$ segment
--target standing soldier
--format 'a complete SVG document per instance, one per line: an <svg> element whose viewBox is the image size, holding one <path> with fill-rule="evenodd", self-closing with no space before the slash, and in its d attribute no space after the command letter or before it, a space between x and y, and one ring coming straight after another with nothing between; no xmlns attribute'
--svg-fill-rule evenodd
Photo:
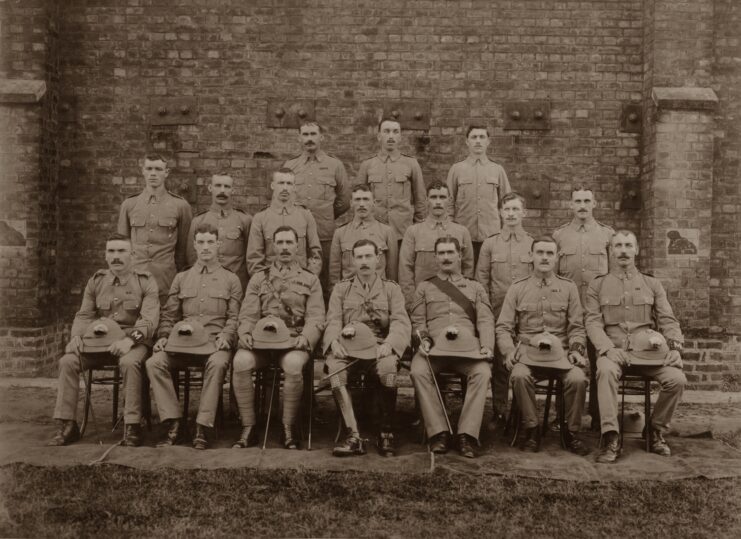
<svg viewBox="0 0 741 539"><path fill-rule="evenodd" d="M425 207L425 187L420 166L415 158L401 154L398 148L401 138L401 125L397 120L384 118L379 122L377 136L380 146L378 154L362 162L355 183L371 185L376 203L375 212L378 220L391 226L397 238L401 239L409 226L424 219Z"/></svg>
<svg viewBox="0 0 741 539"><path fill-rule="evenodd" d="M127 198L121 206L117 229L117 233L131 238L135 268L148 271L155 277L159 291L161 305L166 301L169 288L176 273L186 267L186 253L189 229L192 217L191 207L183 198L166 190L165 181L170 171L164 158L157 154L145 156L142 171L145 181L145 188L140 194Z"/></svg>
<svg viewBox="0 0 741 539"><path fill-rule="evenodd" d="M303 151L300 155L285 162L283 167L292 170L295 175L295 185L296 201L306 207L314 217L322 250L322 269L320 277L325 296L329 298L329 260L330 246L335 230L335 220L348 210L350 198L349 184L345 168L341 161L327 154L321 150L324 129L316 121L308 121L300 124L298 139Z"/></svg>
<svg viewBox="0 0 741 539"><path fill-rule="evenodd" d="M109 269L97 271L86 285L81 306L74 319L71 330L71 338L60 361L58 389L54 418L59 424L59 429L49 445L66 445L79 439L80 433L76 420L80 372L85 368L99 363L108 364L117 362L120 367L123 379L125 432L123 446L140 446L141 426L142 369L159 319L159 301L156 281L149 272L133 268L131 243L128 237L114 233L106 242L105 258ZM124 335L110 344L104 356L85 354L83 338L97 319L105 317L124 330Z"/></svg>
<svg viewBox="0 0 741 539"><path fill-rule="evenodd" d="M375 243L379 251L379 260L376 266L378 274L384 279L397 280L398 260L398 240L390 226L376 220L373 213L374 201L373 194L368 184L359 184L352 188L351 204L354 214L353 220L335 231L331 247L329 275L329 285L333 286L342 280L352 277L355 273L355 268L353 264L353 246L359 239L369 239Z"/></svg>
<svg viewBox="0 0 741 539"><path fill-rule="evenodd" d="M461 247L461 274L467 278L473 278L474 262L473 249L469 232L465 226L453 222L448 218L447 209L449 194L447 186L436 180L427 187L427 201L428 215L424 221L411 226L405 232L401 247L399 259L399 280L408 308L412 304L415 288L425 280L435 276L439 270L434 247L437 239L444 236L454 237Z"/></svg>
<svg viewBox="0 0 741 539"><path fill-rule="evenodd" d="M194 237L195 230L201 223L208 223L219 231L218 261L222 266L236 274L239 278L243 291L247 283L246 254L248 236L252 217L240 209L233 207L232 201L233 189L233 178L227 174L214 174L211 179L208 190L212 197L212 203L209 209L196 215L191 224L189 236ZM197 258L193 243L188 243L187 256L189 265L194 264Z"/></svg>
<svg viewBox="0 0 741 539"><path fill-rule="evenodd" d="M293 199L295 188L295 175L290 169L282 168L274 173L270 186L272 191L272 200L269 207L255 215L250 228L246 259L248 274L253 276L271 265L276 256L276 250L272 242L276 230L282 226L288 226L295 230L298 237L297 260L301 267L319 275L321 263L321 246L314 217L307 209L294 203Z"/></svg>
<svg viewBox="0 0 741 539"><path fill-rule="evenodd" d="M489 159L486 154L490 142L488 128L484 126L472 125L467 129L466 138L469 154L465 160L456 163L450 168L447 179L450 196L448 210L451 217L455 222L465 225L469 230L473 243L474 257L476 261L483 241L500 230L500 220L498 206L503 195L512 190L503 167Z"/></svg>
<svg viewBox="0 0 741 539"><path fill-rule="evenodd" d="M595 200L592 190L583 186L577 186L571 192L571 209L573 213L573 219L555 230L553 236L558 246L558 274L574 281L577 286L582 305L584 309L587 287L593 279L608 272L608 248L614 229L593 219ZM588 341L587 346L590 368L589 412L592 419L592 429L597 430L599 423L599 408L597 396L596 371L596 355L592 342Z"/></svg>
<svg viewBox="0 0 741 539"><path fill-rule="evenodd" d="M503 223L502 230L485 240L480 251L476 271L476 279L488 291L495 319L499 317L503 301L508 289L513 282L529 275L532 269L531 249L532 237L522 229L522 221L525 214L525 199L517 193L511 192L503 195L501 212ZM492 383L492 404L493 410L492 429L502 432L506 426L505 417L509 383L509 371L505 369L503 356L497 351L493 362Z"/></svg>

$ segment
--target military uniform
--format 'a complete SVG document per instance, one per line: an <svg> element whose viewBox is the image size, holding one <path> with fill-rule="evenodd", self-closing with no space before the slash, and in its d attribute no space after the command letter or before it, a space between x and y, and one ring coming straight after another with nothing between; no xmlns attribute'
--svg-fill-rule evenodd
<svg viewBox="0 0 741 539"><path fill-rule="evenodd" d="M276 261L268 268L253 275L249 281L240 312L238 334L241 339L251 334L257 322L262 318L271 315L281 318L294 336L302 335L306 338L312 351L320 339L324 326L325 312L320 283L318 277L300 267L296 261L288 267L280 268ZM233 385L242 425L246 426L255 425L253 370L269 365L270 354L262 352L240 349L234 359ZM296 417L302 390L302 369L309 357L309 351L292 349L281 355L279 363L285 374L283 396L283 425L292 425Z"/></svg>
<svg viewBox="0 0 741 539"><path fill-rule="evenodd" d="M276 256L273 245L273 233L279 226L289 226L296 230L298 237L298 260L302 268L307 268L309 258L321 258L321 247L314 218L308 210L300 205L289 203L285 205L274 201L269 207L255 215L250 228L246 259L248 275L253 276L271 265Z"/></svg>
<svg viewBox="0 0 741 539"><path fill-rule="evenodd" d="M168 191L164 191L160 194L151 193L146 189L139 194L128 198L121 205L117 229L118 233L131 238L134 264L136 268L149 271L155 277L160 295L160 300L163 305L176 272L186 267L186 251L188 243L192 242L192 237L187 237L192 218L191 206L183 198Z"/></svg>
<svg viewBox="0 0 741 539"><path fill-rule="evenodd" d="M468 227L474 246L476 259L482 242L488 237L500 231L499 201L503 195L512 191L504 168L490 160L485 156L469 156L464 160L456 163L450 168L447 178L447 184L450 195L448 210L449 214L454 221Z"/></svg>
<svg viewBox="0 0 741 539"><path fill-rule="evenodd" d="M398 238L402 238L407 228L414 222L420 222L424 219L426 211L426 201L425 186L420 166L416 159L396 151L390 154L383 152L363 161L360 166L356 180L358 184L369 184L373 192L375 203L375 214L377 219L383 223L389 224Z"/></svg>
<svg viewBox="0 0 741 539"><path fill-rule="evenodd" d="M474 266L474 259L471 238L467 228L451 221L446 217L438 220L429 215L422 223L415 224L408 228L403 237L399 258L399 280L408 308L413 303L415 287L427 279L436 275L438 271L438 266L435 256L434 244L437 239L444 236L451 236L458 240L461 248L461 274L467 278L473 278Z"/></svg>
<svg viewBox="0 0 741 539"><path fill-rule="evenodd" d="M332 241L329 268L329 285L333 286L342 280L352 277L355 273L352 248L355 243L363 238L373 241L378 248L380 258L377 270L379 276L393 280L397 279L398 261L398 239L390 226L380 222L371 217L366 222L357 218L336 230Z"/></svg>
<svg viewBox="0 0 741 539"><path fill-rule="evenodd" d="M71 337L82 337L90 323L101 317L112 318L129 335L136 329L145 336L142 342L134 345L129 352L117 359L123 379L124 403L124 424L139 424L141 420L141 400L142 368L148 352L147 344L150 344L159 320L160 305L156 280L148 271L134 269L126 276L119 278L108 269L97 271L86 285L81 306L75 317L71 330ZM84 355L83 359L78 354L67 353L61 356L57 398L54 419L75 420L79 387L79 375L82 369L95 364L110 365L112 356L108 354Z"/></svg>
<svg viewBox="0 0 741 539"><path fill-rule="evenodd" d="M476 267L476 280L483 285L488 292L495 319L498 318L505 295L511 283L530 274L532 270L532 258L531 253L532 237L520 227L514 230L506 228L486 239L482 245ZM509 373L504 365L504 359L500 353L496 352L493 364L492 381L492 401L495 414L504 414L507 402L509 382Z"/></svg>
<svg viewBox="0 0 741 539"><path fill-rule="evenodd" d="M605 354L612 348L625 349L628 337L639 329L648 328L658 331L669 341L683 343L683 336L678 322L673 313L662 284L654 277L641 273L634 267L626 271L615 267L606 275L598 277L590 283L586 298L586 327L588 335L599 355L597 362L597 383L602 432L618 431L618 385L625 368L608 359ZM661 384L661 390L651 418L652 427L662 433L667 431L673 414L679 402L687 379L680 368L667 366L647 367L632 366L630 371L654 378Z"/></svg>
<svg viewBox="0 0 741 539"><path fill-rule="evenodd" d="M497 341L501 354L505 357L516 350L514 339L525 345L530 344L530 339L539 333L547 332L558 338L566 351L573 348L584 350L586 339L583 321L583 313L576 285L573 281L556 275L543 279L533 274L512 284L506 294L496 326ZM537 427L537 422L534 383L540 376L538 369L517 362L512 369L511 376L514 394L522 413L522 425L526 428ZM581 428L581 420L586 395L587 379L583 370L575 366L561 375L566 412L566 421L570 432L578 432Z"/></svg>
<svg viewBox="0 0 741 539"><path fill-rule="evenodd" d="M190 269L177 275L172 284L157 333L159 338L168 338L175 323L181 320L192 319L202 324L212 341L221 336L233 349L236 342L237 319L242 291L239 279L234 273L218 265L211 269L198 260ZM170 369L178 365L189 357L160 351L153 354L146 365L161 421L181 418L182 414L172 379ZM232 354L230 350L218 350L205 359L204 379L196 422L204 427L213 427L218 403L227 368Z"/></svg>
<svg viewBox="0 0 741 539"><path fill-rule="evenodd" d="M439 273L437 276L455 285L473 304L476 314L476 321L472 320L463 308L429 280L421 282L417 287L411 313L413 331L418 333L424 338L438 338L448 326L462 328L478 336L481 346L493 350L495 342L493 329L494 321L487 294L481 285L458 274L448 277ZM491 372L486 360L429 358L435 372L452 370L467 377L466 396L460 416L457 431L459 435L464 434L478 440ZM447 430L444 412L437 397L433 378L426 361L418 350L413 359L410 372L424 420L427 433L429 438Z"/></svg>
<svg viewBox="0 0 741 539"><path fill-rule="evenodd" d="M208 224L218 229L219 237L218 260L221 265L238 276L243 290L247 285L246 253L249 233L252 217L241 209L212 204L211 208L196 215L191 223L187 253L188 264L193 265L197 259L193 240L195 231L200 224Z"/></svg>

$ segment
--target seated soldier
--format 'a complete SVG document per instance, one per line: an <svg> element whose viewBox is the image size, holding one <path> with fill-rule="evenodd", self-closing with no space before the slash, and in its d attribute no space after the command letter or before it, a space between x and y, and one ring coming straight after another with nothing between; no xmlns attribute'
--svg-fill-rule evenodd
<svg viewBox="0 0 741 539"><path fill-rule="evenodd" d="M271 241L276 257L269 266L252 276L249 282L239 315L239 348L234 359L232 382L242 424L242 433L233 448L243 448L254 444L256 440L255 395L252 377L253 371L268 366L270 362L270 355L265 348L259 349L253 339L256 326L261 319L270 316L281 319L290 332L290 342L283 346L277 363L284 372L283 399L283 444L286 449L298 449L299 441L295 433L295 424L303 389L303 368L320 338L324 326L325 312L320 282L318 276L300 266L298 259L299 238L295 230L288 226L280 226L275 229Z"/></svg>
<svg viewBox="0 0 741 539"><path fill-rule="evenodd" d="M374 367L380 379L381 424L377 446L380 454L386 456L394 456L393 429L397 393L396 382L399 361L411 339L411 324L405 309L403 295L398 284L381 278L376 272L380 256L378 247L373 240L362 239L355 242L352 248L353 264L356 270L355 276L337 284L331 294L323 343L328 373L338 373L329 377L333 394L347 428L346 439L333 449L334 456L341 456L365 453L347 386L347 373L343 370L352 364L355 369ZM360 340L362 331L369 333L369 353L367 357L360 357L362 351L356 345ZM369 360L358 363L357 359Z"/></svg>
<svg viewBox="0 0 741 539"><path fill-rule="evenodd" d="M173 445L182 442L184 435L181 412L170 369L193 364L204 365L203 384L196 422L196 433L193 440L193 448L201 450L208 448L208 432L214 425L217 407L236 336L237 319L242 291L239 279L235 274L224 268L217 262L219 230L206 222L196 226L193 238L197 261L191 268L176 275L163 310L153 355L146 365L161 422L168 424L167 434L157 447Z"/></svg>
<svg viewBox="0 0 741 539"><path fill-rule="evenodd" d="M590 450L575 436L580 429L587 388L585 346L586 339L578 290L574 282L554 273L557 256L557 247L554 239L548 236L541 236L532 242L533 271L530 276L514 282L507 291L496 327L497 344L505 360L505 366L511 373L514 397L521 412L523 432L520 442L520 449L537 452L539 432L535 398L535 381L547 377L549 373L558 374L562 380L566 418L569 434L565 437L570 451L580 455L587 455Z"/></svg>
<svg viewBox="0 0 741 539"><path fill-rule="evenodd" d="M441 371L454 371L467 377L466 394L457 429L457 446L461 455L470 458L476 457L472 445L478 442L491 372L488 362L492 357L494 344L494 322L487 293L479 283L460 275L461 247L456 237L444 236L435 240L434 251L439 270L437 275L422 282L417 286L411 312L412 326L421 344L411 363L411 374L432 452L445 454L449 445L450 428L446 410L436 388L435 375Z"/></svg>
<svg viewBox="0 0 741 539"><path fill-rule="evenodd" d="M59 425L58 431L49 444L54 446L65 445L78 440L80 435L76 419L80 371L91 366L119 363L123 380L124 406L124 446L140 446L142 369L152 337L159 321L159 306L158 289L154 277L147 271L133 268L132 247L129 237L114 233L106 242L105 257L109 269L97 271L86 285L81 306L74 319L71 330L71 338L60 361L57 399L54 416ZM101 341L94 338L95 328L99 324L105 325L105 332L99 328L97 333L106 335L107 346L93 354L87 353L84 336L89 333L93 341ZM123 330L123 336L119 333L116 339L112 339L114 327ZM103 317L107 319L95 321Z"/></svg>
<svg viewBox="0 0 741 539"><path fill-rule="evenodd" d="M645 418L651 427L650 451L662 456L671 456L671 451L664 438L674 412L680 400L686 381L682 368L683 335L669 303L663 286L656 278L638 271L635 264L638 247L636 236L628 230L618 230L610 240L610 270L608 274L595 278L588 287L586 298L586 330L598 353L596 375L603 446L596 462L613 463L621 453L618 419L618 386L624 372L652 377L659 382L661 389L651 418Z"/></svg>

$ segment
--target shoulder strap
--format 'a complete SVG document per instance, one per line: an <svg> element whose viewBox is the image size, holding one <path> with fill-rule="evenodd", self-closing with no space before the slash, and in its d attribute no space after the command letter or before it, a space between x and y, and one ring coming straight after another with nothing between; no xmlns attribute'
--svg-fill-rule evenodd
<svg viewBox="0 0 741 539"><path fill-rule="evenodd" d="M475 306L468 297L460 291L460 289L450 282L443 280L436 276L428 280L429 282L438 288L442 292L445 294L460 307L461 307L475 325L477 320Z"/></svg>

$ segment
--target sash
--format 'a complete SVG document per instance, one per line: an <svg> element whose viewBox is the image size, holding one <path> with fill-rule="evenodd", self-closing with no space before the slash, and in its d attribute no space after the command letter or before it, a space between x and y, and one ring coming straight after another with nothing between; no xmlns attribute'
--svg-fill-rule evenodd
<svg viewBox="0 0 741 539"><path fill-rule="evenodd" d="M449 281L441 279L437 276L436 276L428 280L436 287L445 294L463 310L469 317L474 325L476 326L477 317L475 307L472 301L457 287Z"/></svg>

